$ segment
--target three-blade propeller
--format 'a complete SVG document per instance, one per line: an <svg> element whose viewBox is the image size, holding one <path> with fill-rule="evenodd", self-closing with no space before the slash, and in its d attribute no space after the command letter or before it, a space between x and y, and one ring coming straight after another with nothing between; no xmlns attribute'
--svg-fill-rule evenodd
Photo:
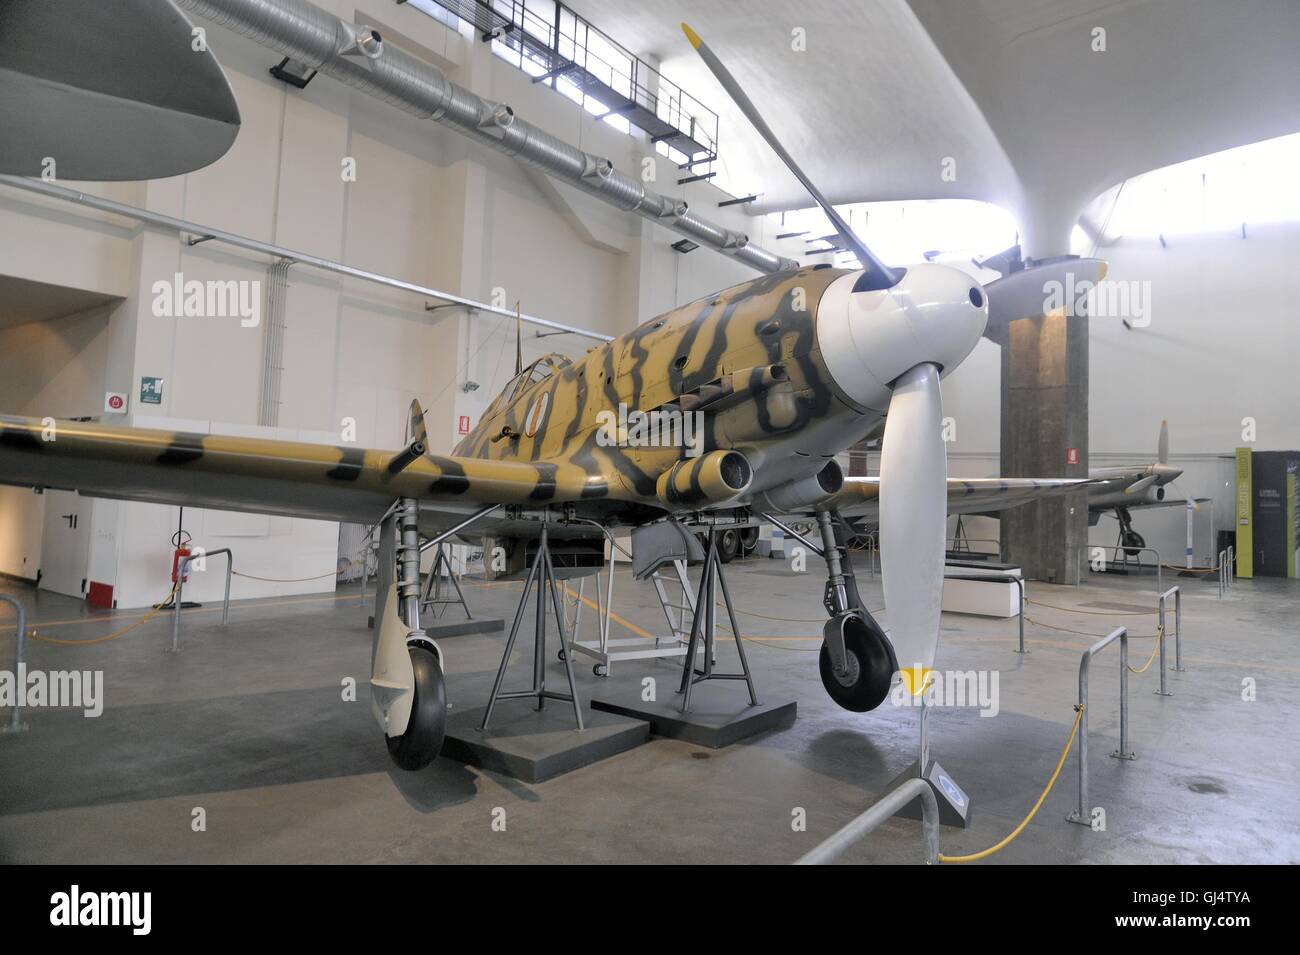
<svg viewBox="0 0 1300 955"><path fill-rule="evenodd" d="M882 448L880 490L880 530L883 584L891 642L903 677L914 694L924 688L924 674L932 664L937 643L942 594L947 504L946 450L941 433L943 415L938 366L925 360L905 372L893 383ZM726 67L689 26L681 24L688 39L731 98L823 210L848 247L852 249L867 273L854 287L855 293L870 293L893 288L902 278L905 270L889 268L870 251L790 156Z"/></svg>

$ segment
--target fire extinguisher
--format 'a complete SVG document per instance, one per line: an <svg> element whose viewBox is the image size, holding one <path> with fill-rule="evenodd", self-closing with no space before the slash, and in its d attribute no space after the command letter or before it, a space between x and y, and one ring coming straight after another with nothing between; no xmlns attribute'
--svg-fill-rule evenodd
<svg viewBox="0 0 1300 955"><path fill-rule="evenodd" d="M189 546L193 538L187 532L178 531L171 539L174 547L170 579L173 585L176 585L182 562L193 554ZM188 582L189 573L187 566L183 579Z"/></svg>

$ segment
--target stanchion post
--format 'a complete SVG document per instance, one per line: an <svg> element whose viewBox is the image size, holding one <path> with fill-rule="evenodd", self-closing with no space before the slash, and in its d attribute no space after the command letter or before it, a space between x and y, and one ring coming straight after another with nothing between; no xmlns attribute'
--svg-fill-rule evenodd
<svg viewBox="0 0 1300 955"><path fill-rule="evenodd" d="M16 627L14 674L17 689L8 726L0 729L0 734L15 734L23 731L25 727L21 719L21 707L24 694L22 690L26 686L20 673L24 664L26 636L26 624L25 609L19 600L7 594L0 594L0 601L12 604L16 613Z"/></svg>

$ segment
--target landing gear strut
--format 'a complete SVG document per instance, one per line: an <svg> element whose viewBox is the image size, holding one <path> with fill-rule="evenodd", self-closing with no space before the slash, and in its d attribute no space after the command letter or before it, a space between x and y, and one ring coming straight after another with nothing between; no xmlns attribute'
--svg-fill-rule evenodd
<svg viewBox="0 0 1300 955"><path fill-rule="evenodd" d="M1115 509L1120 528L1120 544L1124 547L1126 555L1130 557L1138 557L1142 549L1146 547L1144 537L1132 527L1131 515L1127 507L1120 506Z"/></svg>
<svg viewBox="0 0 1300 955"><path fill-rule="evenodd" d="M842 520L828 511L819 511L817 515L828 572L824 603L831 618L824 627L824 639L819 658L819 667L823 684L831 698L843 708L857 712L869 711L880 705L888 695L894 673L898 668L892 644L864 606L858 591L851 563L847 557Z"/></svg>

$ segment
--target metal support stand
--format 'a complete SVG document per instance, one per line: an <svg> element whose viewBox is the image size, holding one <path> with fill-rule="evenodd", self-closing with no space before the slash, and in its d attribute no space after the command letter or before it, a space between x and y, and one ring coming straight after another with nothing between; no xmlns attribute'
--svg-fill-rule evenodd
<svg viewBox="0 0 1300 955"><path fill-rule="evenodd" d="M431 616L436 619L441 609L450 605L460 605L464 611L467 619L474 619L458 581L450 559L446 552L444 543L439 543L436 547L435 557L420 600L420 609L430 611ZM444 567L450 587L443 580ZM455 597L449 595L454 589Z"/></svg>
<svg viewBox="0 0 1300 955"><path fill-rule="evenodd" d="M930 760L928 733L928 708L925 703L925 689L915 696L919 702L920 715L919 720L919 758L915 761L889 785L887 792L891 793L918 779L926 783L932 791L938 808L939 824L967 829L970 823L970 800L967 794L943 768L938 762ZM921 800L913 799L897 812L900 817L917 819L923 817L923 809Z"/></svg>
<svg viewBox="0 0 1300 955"><path fill-rule="evenodd" d="M689 712L692 689L696 684L714 679L725 680L744 680L747 684L751 705L757 706L758 702L743 644L743 637L737 622L718 553L716 531L711 528L709 532L709 543L701 575L679 692L684 694L682 712ZM716 634L716 588L720 585L741 664L742 673L718 673L714 671ZM703 669L696 668L696 655L702 643L704 651Z"/></svg>
<svg viewBox="0 0 1300 955"><path fill-rule="evenodd" d="M566 632L561 601L557 589L554 569L549 552L547 526L543 524L535 556L528 573L480 729L487 731L497 700L527 698L537 700L537 710L543 709L546 698L572 703L578 731L584 729L582 711L576 689L572 666L572 651ZM529 598L529 591L536 583L535 640L533 663L533 682L530 689L502 692L501 688ZM569 689L568 695L545 689L546 604L548 592L553 607Z"/></svg>

